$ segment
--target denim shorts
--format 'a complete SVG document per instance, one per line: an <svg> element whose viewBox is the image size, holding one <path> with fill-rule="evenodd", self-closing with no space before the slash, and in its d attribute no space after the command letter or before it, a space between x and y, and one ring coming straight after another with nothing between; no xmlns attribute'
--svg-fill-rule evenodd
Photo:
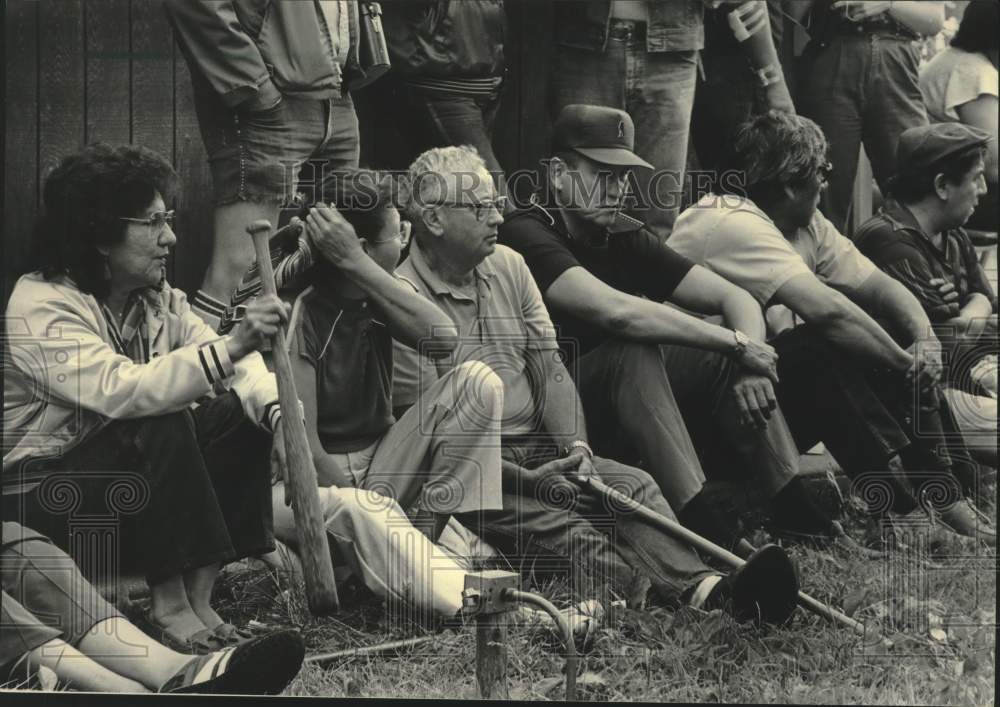
<svg viewBox="0 0 1000 707"><path fill-rule="evenodd" d="M301 188L321 183L323 171L358 166L360 145L357 118L350 95L321 99L285 95L272 107L251 111L241 107L229 108L210 90L195 83L195 107L213 181L215 203L220 205L242 200L289 202Z"/></svg>

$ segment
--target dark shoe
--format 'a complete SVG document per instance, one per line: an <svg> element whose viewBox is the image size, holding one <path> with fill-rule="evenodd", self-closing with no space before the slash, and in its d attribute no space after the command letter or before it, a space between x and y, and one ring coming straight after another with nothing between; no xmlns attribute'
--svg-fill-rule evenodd
<svg viewBox="0 0 1000 707"><path fill-rule="evenodd" d="M258 695L276 695L282 692L299 672L305 655L304 644L298 632L291 630L281 630L193 659L159 689L160 693L243 694Z"/></svg>
<svg viewBox="0 0 1000 707"><path fill-rule="evenodd" d="M732 550L742 536L742 528L738 517L731 517L720 510L717 505L709 500L703 488L696 496L689 500L677 514L680 523L693 532L728 550Z"/></svg>
<svg viewBox="0 0 1000 707"><path fill-rule="evenodd" d="M795 541L824 545L828 545L839 533L835 523L819 505L800 477L796 477L787 483L771 501L772 513L768 530L774 535Z"/></svg>
<svg viewBox="0 0 1000 707"><path fill-rule="evenodd" d="M796 607L799 584L795 568L787 554L778 545L766 545L755 552L744 565L718 582L705 602L705 609L722 608L730 611L739 622L750 621L759 626L764 623L781 624L788 620Z"/></svg>
<svg viewBox="0 0 1000 707"><path fill-rule="evenodd" d="M958 534L970 537L975 537L991 547L996 547L996 530L990 523L988 518L974 507L967 499L962 499L947 509L939 512L939 518L943 524Z"/></svg>

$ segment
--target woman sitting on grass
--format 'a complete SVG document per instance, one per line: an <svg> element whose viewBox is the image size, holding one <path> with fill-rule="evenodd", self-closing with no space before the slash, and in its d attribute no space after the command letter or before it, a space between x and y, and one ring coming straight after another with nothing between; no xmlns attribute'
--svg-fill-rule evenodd
<svg viewBox="0 0 1000 707"><path fill-rule="evenodd" d="M81 574L73 560L39 533L12 522L3 522L0 549L0 618L4 627L0 634L0 686L29 689L42 683L40 676L44 669L53 671L61 686L83 691L242 694L279 694L296 675L303 661L303 642L298 632L287 630L278 631L198 657L182 654L154 641L115 610Z"/></svg>
<svg viewBox="0 0 1000 707"><path fill-rule="evenodd" d="M3 493L4 516L36 529L69 550L75 517L104 517L115 524L114 546L89 561L114 566L113 550L124 566L144 572L151 591L150 629L158 640L180 652L207 653L250 638L248 634L223 621L210 605L213 584L222 563L274 549L268 465L271 432L280 437L276 384L257 350L287 317L287 308L276 298L262 298L247 309L246 317L230 336L219 337L192 312L183 293L165 282L169 254L177 240L167 206L179 180L168 161L141 147L96 144L64 159L46 180L36 243L38 269L18 279L6 309ZM279 439L273 452L283 453Z"/></svg>

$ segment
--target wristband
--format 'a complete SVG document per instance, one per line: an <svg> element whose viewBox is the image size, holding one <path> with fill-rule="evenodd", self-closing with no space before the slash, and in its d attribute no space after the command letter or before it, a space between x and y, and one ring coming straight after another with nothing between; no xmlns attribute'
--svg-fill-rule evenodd
<svg viewBox="0 0 1000 707"><path fill-rule="evenodd" d="M583 449L591 460L594 458L594 452L586 441L580 440L575 440L567 445L564 449L564 456L571 454L573 450L578 448Z"/></svg>

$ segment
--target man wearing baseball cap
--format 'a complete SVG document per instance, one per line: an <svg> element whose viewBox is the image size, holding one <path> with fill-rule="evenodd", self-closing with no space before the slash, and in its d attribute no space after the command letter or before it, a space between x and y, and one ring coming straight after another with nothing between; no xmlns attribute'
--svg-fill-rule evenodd
<svg viewBox="0 0 1000 707"><path fill-rule="evenodd" d="M773 528L785 534L826 538L837 534L834 526L797 477L799 453L775 401L776 353L764 340L765 326L760 308L749 294L663 245L642 223L621 214L631 169L651 167L633 152L634 128L628 113L611 107L571 104L562 110L554 126L553 155L547 163L546 188L530 207L513 215L500 227L500 241L522 253L560 331L562 351L575 375L595 449L618 458L641 460L685 525L721 544L733 545L739 529L702 494L705 478L697 450L735 451L738 458L718 457L733 468L751 468L771 505ZM714 316L719 325L679 309Z"/></svg>
<svg viewBox="0 0 1000 707"><path fill-rule="evenodd" d="M959 123L944 123L912 128L902 133L897 150L898 172L890 182L890 195L880 212L863 225L857 235L857 246L887 273L907 287L918 299L950 353L945 392L971 450L992 467L997 464L997 357L997 298L964 226L987 189L984 174L984 155L991 135L977 128Z"/></svg>

